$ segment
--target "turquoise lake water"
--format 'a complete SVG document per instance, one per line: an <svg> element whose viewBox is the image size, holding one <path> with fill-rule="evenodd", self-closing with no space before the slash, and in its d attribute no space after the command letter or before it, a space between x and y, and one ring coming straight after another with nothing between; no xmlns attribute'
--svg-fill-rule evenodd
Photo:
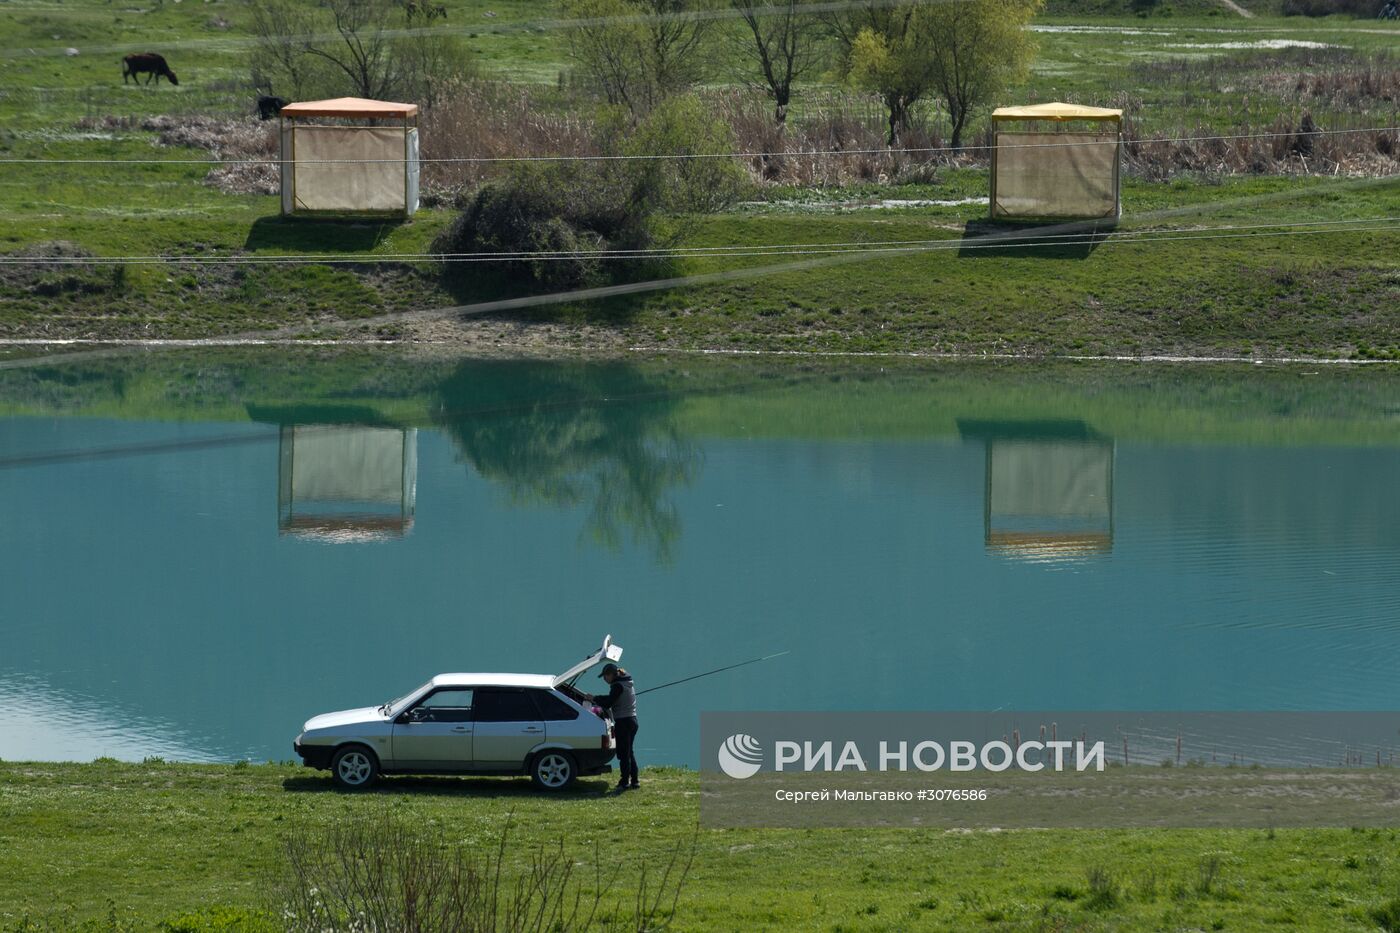
<svg viewBox="0 0 1400 933"><path fill-rule="evenodd" d="M696 764L700 710L1398 709L1400 698L1400 378L1380 369L836 363L685 359L590 363L518 362L261 350L62 362L0 370L0 759L287 759L303 720L318 712L383 702L442 670L557 672L612 634L641 688L762 654L790 655L642 697L639 757L646 763Z"/></svg>

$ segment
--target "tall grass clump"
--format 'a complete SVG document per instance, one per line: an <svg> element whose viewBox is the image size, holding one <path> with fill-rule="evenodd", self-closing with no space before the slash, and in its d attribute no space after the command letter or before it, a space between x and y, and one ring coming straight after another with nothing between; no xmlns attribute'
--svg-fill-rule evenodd
<svg viewBox="0 0 1400 933"><path fill-rule="evenodd" d="M693 849L676 848L661 864L610 865L596 849L588 860L578 860L561 842L518 853L512 845L508 825L493 848L485 853L447 838L442 830L417 830L388 815L342 823L315 834L291 837L286 844L286 872L280 887L280 913L288 933L530 933L534 931L650 931L668 928L689 870Z"/></svg>
<svg viewBox="0 0 1400 933"><path fill-rule="evenodd" d="M1100 866L1093 866L1086 871L1088 894L1083 904L1088 910L1106 910L1117 906L1120 901L1120 892L1118 883L1109 870Z"/></svg>
<svg viewBox="0 0 1400 933"><path fill-rule="evenodd" d="M1370 910L1370 918L1386 933L1400 933L1400 898L1393 898Z"/></svg>

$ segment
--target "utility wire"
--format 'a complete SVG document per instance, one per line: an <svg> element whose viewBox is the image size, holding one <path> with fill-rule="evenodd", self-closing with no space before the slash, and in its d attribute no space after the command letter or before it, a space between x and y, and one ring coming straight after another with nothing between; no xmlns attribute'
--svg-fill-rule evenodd
<svg viewBox="0 0 1400 933"><path fill-rule="evenodd" d="M305 339L311 332L330 333L369 328L453 319L475 319L561 304L576 303L678 289L765 278L773 275L806 272L867 259L863 255L838 254L794 259L756 266L746 266L638 281L411 310L388 312L368 318L327 321L226 335L218 342L247 341L260 343ZM134 352L158 352L184 345L170 342L153 344L136 341L125 347L60 352L0 361L0 371L31 368L124 356ZM1228 209L1294 200L1302 194L1316 194L1316 189L1305 192L1285 190L1154 210L1135 215L1136 220L1143 221L1222 211ZM1349 178L1327 187L1328 193L1340 190L1374 190L1383 180L1375 178ZM1040 229L1039 234L1084 229L1084 223L1062 222Z"/></svg>
<svg viewBox="0 0 1400 933"><path fill-rule="evenodd" d="M1139 146L1241 140L1257 140L1400 132L1400 126L1391 126L1305 131L1144 138L1133 140L1113 138L1068 142L968 145L956 148L950 146L903 148L804 150L773 152L756 151L712 153L577 154L565 155L420 158L418 164L475 164L565 162L608 162L768 158L796 158L821 156L944 154L999 150L1054 148L1063 149L1110 145ZM403 164L403 159L153 159L0 158L0 165L274 165Z"/></svg>
<svg viewBox="0 0 1400 933"><path fill-rule="evenodd" d="M661 247L649 249L530 251L469 253L419 253L375 254L359 257L319 254L264 256L202 256L42 257L0 256L0 266L88 266L181 263L201 265L306 264L334 265L403 262L432 262L453 263L591 259L724 258L775 255L813 255L846 252L924 251L1078 245L1109 242L1122 243L1180 239L1237 238L1266 235L1248 231L1279 230L1293 235L1383 231L1396 229L1400 216L1386 217L1131 230L1084 230L1059 234L1040 234L1033 230L1000 232L988 236L932 239L856 241L701 247Z"/></svg>

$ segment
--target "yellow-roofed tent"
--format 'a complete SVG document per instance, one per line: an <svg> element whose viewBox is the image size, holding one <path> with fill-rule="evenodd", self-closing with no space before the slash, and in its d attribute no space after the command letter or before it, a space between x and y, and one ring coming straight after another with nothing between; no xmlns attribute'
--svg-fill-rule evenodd
<svg viewBox="0 0 1400 933"><path fill-rule="evenodd" d="M999 108L992 113L994 143L991 162L990 209L992 218L1015 219L1115 219L1121 215L1120 167L1122 110L1054 102L1042 104ZM1066 129L1065 124L1088 124L1083 128Z"/></svg>
<svg viewBox="0 0 1400 933"><path fill-rule="evenodd" d="M416 104L347 98L288 104L280 110L281 176L282 214L287 215L361 213L412 216L419 201L419 146Z"/></svg>

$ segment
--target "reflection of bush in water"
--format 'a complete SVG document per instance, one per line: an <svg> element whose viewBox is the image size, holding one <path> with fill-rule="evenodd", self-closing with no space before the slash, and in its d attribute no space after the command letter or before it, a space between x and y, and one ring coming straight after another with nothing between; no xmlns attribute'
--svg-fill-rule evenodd
<svg viewBox="0 0 1400 933"><path fill-rule="evenodd" d="M692 480L700 458L699 450L677 432L672 419L677 398L668 380L643 374L631 365L475 361L464 363L437 389L441 406L434 418L456 443L465 461L483 476L503 484L514 503L589 507L586 529L594 540L610 549L620 547L629 530L633 541L652 544L661 560L668 560L682 529L676 505L664 498L669 488Z"/></svg>

